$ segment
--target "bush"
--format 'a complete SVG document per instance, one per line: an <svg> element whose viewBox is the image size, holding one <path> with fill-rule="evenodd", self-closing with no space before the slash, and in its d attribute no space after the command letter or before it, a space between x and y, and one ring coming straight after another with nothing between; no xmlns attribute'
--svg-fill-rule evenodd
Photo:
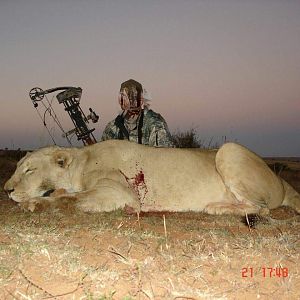
<svg viewBox="0 0 300 300"><path fill-rule="evenodd" d="M199 137L195 129L193 128L186 131L180 132L182 131L178 131L172 134L172 139L174 144L176 148L195 148L208 149L212 149L219 148L219 147L218 143L216 143L212 144L213 138L211 138L209 142L206 145L205 141L202 141Z"/></svg>

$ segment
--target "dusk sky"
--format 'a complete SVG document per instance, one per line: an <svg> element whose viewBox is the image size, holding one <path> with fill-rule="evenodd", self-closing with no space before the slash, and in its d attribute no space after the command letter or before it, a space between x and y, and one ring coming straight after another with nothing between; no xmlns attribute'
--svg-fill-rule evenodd
<svg viewBox="0 0 300 300"><path fill-rule="evenodd" d="M96 125L95 135L99 140L106 124L116 116L119 111L117 97L121 82L132 78L142 83L152 96L151 108L164 116L172 132L194 128L204 143L221 142L224 136L230 141L237 141L263 156L300 156L300 0L294 0L97 0L0 0L0 66L1 70L0 93L0 147L31 149L52 143L28 96L31 87L46 89L62 86L74 86L83 88L81 106L86 113L91 106L100 116L100 121ZM54 108L67 131L72 128L68 115L54 97ZM53 126L50 117L48 125ZM54 134L60 135L57 129Z"/></svg>

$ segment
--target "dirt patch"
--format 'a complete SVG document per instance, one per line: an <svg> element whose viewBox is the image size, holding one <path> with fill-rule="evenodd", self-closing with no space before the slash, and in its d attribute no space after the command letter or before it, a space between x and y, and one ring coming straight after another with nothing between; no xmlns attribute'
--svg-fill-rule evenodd
<svg viewBox="0 0 300 300"><path fill-rule="evenodd" d="M120 211L109 213L87 214L79 212L56 210L32 213L22 212L16 204L8 200L2 188L4 181L11 175L16 161L1 159L0 164L1 197L0 206L0 299L199 299L300 299L300 293L300 222L293 210L286 208L272 210L272 216L278 221L271 223L262 221L254 230L247 227L240 216L213 216L202 213L144 214L139 219L134 215L127 215ZM299 183L299 169L290 167L281 171L296 188Z"/></svg>

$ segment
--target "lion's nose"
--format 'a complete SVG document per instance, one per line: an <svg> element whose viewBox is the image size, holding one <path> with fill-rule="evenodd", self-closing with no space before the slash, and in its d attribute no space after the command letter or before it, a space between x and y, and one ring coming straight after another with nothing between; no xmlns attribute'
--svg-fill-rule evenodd
<svg viewBox="0 0 300 300"><path fill-rule="evenodd" d="M8 181L4 186L4 190L9 194L13 192L14 190L14 189L10 184L9 186Z"/></svg>

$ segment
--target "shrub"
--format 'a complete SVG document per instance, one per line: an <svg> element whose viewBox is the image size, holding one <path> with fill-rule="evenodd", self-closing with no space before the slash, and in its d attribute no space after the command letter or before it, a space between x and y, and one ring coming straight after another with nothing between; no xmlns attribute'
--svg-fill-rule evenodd
<svg viewBox="0 0 300 300"><path fill-rule="evenodd" d="M185 131L181 131L177 130L176 132L172 134L172 139L174 144L176 148L195 148L208 149L212 149L219 148L219 144L217 143L213 143L213 138L210 139L208 143L200 139L195 129L193 128ZM226 142L226 138L227 137L223 138L224 142Z"/></svg>

